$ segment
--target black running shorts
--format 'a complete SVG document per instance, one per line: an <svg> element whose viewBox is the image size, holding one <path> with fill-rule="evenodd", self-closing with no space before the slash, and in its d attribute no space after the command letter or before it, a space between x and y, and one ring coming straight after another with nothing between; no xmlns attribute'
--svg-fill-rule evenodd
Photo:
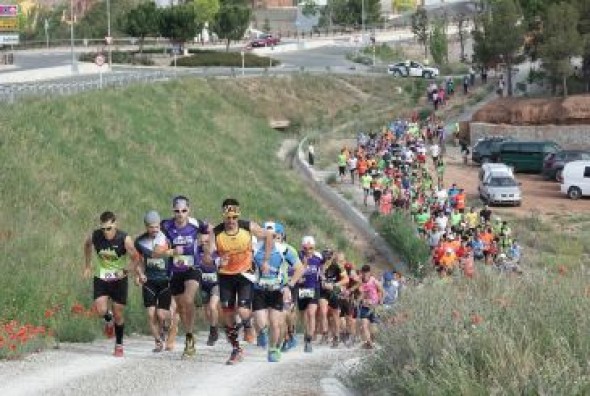
<svg viewBox="0 0 590 396"><path fill-rule="evenodd" d="M158 309L169 310L170 308L172 296L168 280L149 280L143 285L142 290L144 307L157 307Z"/></svg>
<svg viewBox="0 0 590 396"><path fill-rule="evenodd" d="M97 277L94 277L93 286L93 296L95 300L100 297L106 296L112 299L116 304L126 305L128 293L128 278L125 276L124 278L113 281L106 281Z"/></svg>
<svg viewBox="0 0 590 396"><path fill-rule="evenodd" d="M257 311L267 309L273 309L279 311L283 311L284 304L283 303L283 293L279 290L275 291L261 290L253 289L252 306L252 311Z"/></svg>
<svg viewBox="0 0 590 396"><path fill-rule="evenodd" d="M238 307L251 309L252 284L250 281L240 274L232 275L219 274L219 286L220 300L222 308L227 308L231 309L236 307L236 300Z"/></svg>
<svg viewBox="0 0 590 396"><path fill-rule="evenodd" d="M193 268L191 268L183 272L173 272L170 280L170 284L171 294L175 296L183 294L185 290L185 282L189 281L193 281L200 282L200 271Z"/></svg>

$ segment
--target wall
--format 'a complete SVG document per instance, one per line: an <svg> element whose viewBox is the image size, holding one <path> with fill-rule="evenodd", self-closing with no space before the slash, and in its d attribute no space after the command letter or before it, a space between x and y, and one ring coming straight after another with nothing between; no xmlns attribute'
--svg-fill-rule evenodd
<svg viewBox="0 0 590 396"><path fill-rule="evenodd" d="M475 122L470 123L470 137L472 145L480 138L493 135L509 135L518 140L552 140L559 144L564 148L569 149L590 149L590 125L537 125L523 126L503 124L494 124Z"/></svg>

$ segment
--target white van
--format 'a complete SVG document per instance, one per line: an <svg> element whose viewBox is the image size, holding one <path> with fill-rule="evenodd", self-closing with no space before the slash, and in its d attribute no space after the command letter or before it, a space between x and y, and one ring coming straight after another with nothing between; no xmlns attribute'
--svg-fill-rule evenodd
<svg viewBox="0 0 590 396"><path fill-rule="evenodd" d="M586 160L580 160L576 161L573 161L566 164L563 169L561 185L561 192L572 199L577 199L583 196L590 196L590 161Z"/></svg>
<svg viewBox="0 0 590 396"><path fill-rule="evenodd" d="M481 166L479 173L479 181L482 182L484 180L489 178L492 172L507 173L514 177L513 172L513 168L505 164L501 163L486 163Z"/></svg>

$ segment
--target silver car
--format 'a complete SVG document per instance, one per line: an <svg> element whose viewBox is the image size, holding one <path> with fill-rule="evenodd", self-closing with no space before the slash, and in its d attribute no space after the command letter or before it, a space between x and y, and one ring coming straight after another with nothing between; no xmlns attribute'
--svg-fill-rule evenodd
<svg viewBox="0 0 590 396"><path fill-rule="evenodd" d="M481 181L478 188L480 197L485 203L492 204L508 204L520 206L522 202L520 183L515 180L513 176L509 173L501 172L503 173L492 173L485 179Z"/></svg>

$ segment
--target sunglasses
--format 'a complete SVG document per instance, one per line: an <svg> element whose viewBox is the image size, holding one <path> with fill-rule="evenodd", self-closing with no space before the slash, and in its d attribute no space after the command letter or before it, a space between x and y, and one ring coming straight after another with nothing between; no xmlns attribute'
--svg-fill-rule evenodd
<svg viewBox="0 0 590 396"><path fill-rule="evenodd" d="M225 219L230 220L236 220L240 217L238 216L225 216Z"/></svg>
<svg viewBox="0 0 590 396"><path fill-rule="evenodd" d="M115 228L113 227L115 226L109 226L105 227L101 227L101 230L104 231L110 231Z"/></svg>
<svg viewBox="0 0 590 396"><path fill-rule="evenodd" d="M187 213L188 211L188 209L174 209L174 212L177 213Z"/></svg>

